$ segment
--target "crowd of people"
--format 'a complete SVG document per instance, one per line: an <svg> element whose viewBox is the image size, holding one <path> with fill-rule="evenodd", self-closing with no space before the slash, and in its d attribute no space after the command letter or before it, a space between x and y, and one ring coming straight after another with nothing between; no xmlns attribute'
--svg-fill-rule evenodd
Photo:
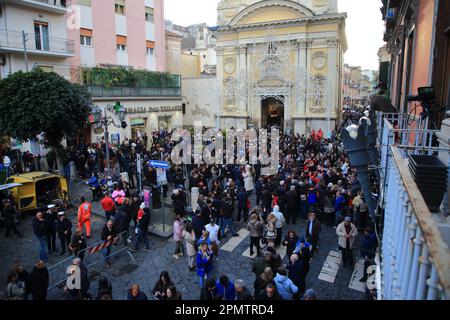
<svg viewBox="0 0 450 320"><path fill-rule="evenodd" d="M152 210L161 207L161 197L168 197L169 184L174 188L171 197L175 217L173 227L175 245L173 259L187 257L188 271L198 274L201 300L223 299L228 300L245 300L249 299L268 300L317 299L315 293L307 288L307 277L312 260L320 248L320 236L323 226L335 229L339 249L342 253L344 266L354 267L353 244L359 232L364 234L360 251L365 263L365 270L373 263L377 241L366 203L355 173L350 164L338 135L333 133L327 138L320 130L307 136L281 134L279 139L280 165L277 174L270 176L261 176L261 165L189 165L185 167L172 164L167 173L167 184L158 183L154 167L143 165L143 185L152 188ZM161 130L153 133L151 138L145 137L126 141L110 149L112 174L120 177L121 172L128 172L128 179L119 179L116 184L103 189L98 173L105 171L104 143L74 149L74 160L79 174L85 178L93 191L92 200L99 201L104 211L106 221L101 233L101 241L116 243L119 239L133 251L138 251L142 242L145 251L149 251L148 229L151 217L151 209L145 205L141 194L133 192L136 186L136 155L141 154L145 163L150 159L160 159L171 162L170 154L177 141L172 140L172 132ZM75 227L63 213L50 206L46 212L38 212L33 220L33 230L40 246L39 270L44 269L49 255L57 252L56 239L59 239L59 255L75 255L74 263L82 265L91 232L92 203L81 197ZM228 237L239 236L236 230L237 224L245 225L249 232L250 255L255 257L252 267L255 278L252 290L242 279L230 280L227 275L220 275L218 279L212 279L213 270L219 261L219 244ZM156 299L182 299L167 272L163 271L152 293ZM18 285L27 282L16 270L8 278L8 287L12 297L23 287L23 292L33 292L33 284ZM130 287L127 298L131 300L144 300L148 298L136 283ZM98 299L112 299L109 280L102 278L103 295L98 295ZM199 193L198 202L188 208L186 199L194 187ZM103 249L106 267L111 267L111 245ZM71 298L90 298L84 288L82 294L68 293ZM282 246L286 247L286 264L276 251ZM297 234L294 230L296 226L304 227L304 234ZM371 197L378 195L378 186L374 183ZM361 281L367 281L366 271ZM44 275L39 284L45 284Z"/></svg>

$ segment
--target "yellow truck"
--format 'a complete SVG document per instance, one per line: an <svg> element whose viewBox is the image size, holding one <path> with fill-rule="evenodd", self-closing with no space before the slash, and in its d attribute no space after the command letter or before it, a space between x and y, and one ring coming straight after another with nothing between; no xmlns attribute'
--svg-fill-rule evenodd
<svg viewBox="0 0 450 320"><path fill-rule="evenodd" d="M65 178L58 175L46 172L30 172L9 177L6 182L8 184L15 183L22 184L11 189L11 193L17 205L20 212L44 209L45 208L56 201L69 202L68 186L67 181Z"/></svg>

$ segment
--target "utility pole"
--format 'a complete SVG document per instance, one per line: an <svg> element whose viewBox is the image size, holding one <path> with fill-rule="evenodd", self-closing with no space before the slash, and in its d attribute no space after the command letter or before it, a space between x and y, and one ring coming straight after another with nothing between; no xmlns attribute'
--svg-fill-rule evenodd
<svg viewBox="0 0 450 320"><path fill-rule="evenodd" d="M28 66L28 56L26 42L28 41L27 36L28 35L23 29L22 34L22 38L24 50L25 68L26 72L28 72L29 71Z"/></svg>
<svg viewBox="0 0 450 320"><path fill-rule="evenodd" d="M107 180L110 175L110 159L109 142L109 138L108 121L107 108L105 108L104 122L105 128L105 136L106 150L107 174Z"/></svg>

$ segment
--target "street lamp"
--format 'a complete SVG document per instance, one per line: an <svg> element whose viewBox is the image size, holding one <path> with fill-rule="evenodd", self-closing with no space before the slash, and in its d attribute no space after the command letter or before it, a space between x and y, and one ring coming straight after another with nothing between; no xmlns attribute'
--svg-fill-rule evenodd
<svg viewBox="0 0 450 320"><path fill-rule="evenodd" d="M96 105L91 108L91 116L92 122L97 124L101 127L104 126L104 135L106 146L107 177L110 177L110 163L109 140L109 125L112 124L117 128L121 128L126 129L127 125L125 121L127 113L126 109L122 106L116 111L112 105L108 105L104 108L104 112L102 115L102 110ZM117 115L121 123L120 124L116 124L113 118L107 114L108 110L110 112L116 112Z"/></svg>

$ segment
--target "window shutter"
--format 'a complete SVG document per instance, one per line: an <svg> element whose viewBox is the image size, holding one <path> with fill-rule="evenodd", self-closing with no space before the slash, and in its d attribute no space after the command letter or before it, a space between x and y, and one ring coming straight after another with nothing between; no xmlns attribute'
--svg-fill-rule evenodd
<svg viewBox="0 0 450 320"><path fill-rule="evenodd" d="M126 45L127 43L127 38L126 36L122 36L118 35L116 36L117 40L117 44L122 45Z"/></svg>
<svg viewBox="0 0 450 320"><path fill-rule="evenodd" d="M150 7L145 7L145 12L152 15L154 14L154 9Z"/></svg>
<svg viewBox="0 0 450 320"><path fill-rule="evenodd" d="M120 5L125 6L125 0L115 0L115 4L119 4Z"/></svg>
<svg viewBox="0 0 450 320"><path fill-rule="evenodd" d="M81 28L80 30L80 34L81 36L92 37L92 30L90 29Z"/></svg>
<svg viewBox="0 0 450 320"><path fill-rule="evenodd" d="M155 42L153 41L146 41L146 47L149 48L155 48Z"/></svg>

